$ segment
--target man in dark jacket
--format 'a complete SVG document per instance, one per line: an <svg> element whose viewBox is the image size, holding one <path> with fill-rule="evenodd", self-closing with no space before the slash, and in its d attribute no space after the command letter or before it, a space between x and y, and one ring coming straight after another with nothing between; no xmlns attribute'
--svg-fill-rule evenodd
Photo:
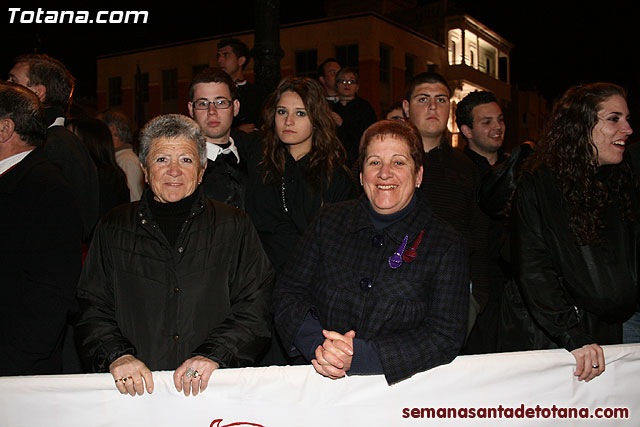
<svg viewBox="0 0 640 427"><path fill-rule="evenodd" d="M502 149L505 130L504 116L496 98L491 92L481 91L476 91L467 95L463 100L458 103L456 110L456 122L463 138L467 143L463 151L476 167L478 173L483 176L491 172L494 166L502 163L508 158ZM489 253L489 290L488 301L483 312L478 317L463 351L468 354L497 352L498 320L501 300L505 282L511 277L508 263L501 255L501 250L505 243L505 225L503 219L494 219L487 217L489 225L488 243Z"/></svg>
<svg viewBox="0 0 640 427"><path fill-rule="evenodd" d="M73 190L75 202L83 223L83 237L88 239L98 219L99 211L99 188L96 168L86 148L76 136L64 127L65 121L65 113L74 88L74 78L60 61L45 55L34 55L22 55L15 60L15 64L9 73L9 81L22 85L35 93L45 108L45 123L48 128L44 150L47 157L61 169L63 175Z"/></svg>
<svg viewBox="0 0 640 427"><path fill-rule="evenodd" d="M229 204L243 210L247 177L247 169L246 160L240 153L237 142L242 143L247 136L237 130L231 138L231 128L233 120L238 114L241 108L236 87L230 77L223 70L216 68L208 68L196 75L190 84L188 93L189 101L187 106L190 116L198 123L207 142L207 165L203 178L203 186L207 197Z"/></svg>
<svg viewBox="0 0 640 427"><path fill-rule="evenodd" d="M251 54L247 45L240 40L231 38L222 40L218 44L218 50L216 56L217 64L224 72L228 74L237 88L240 101L243 106L242 110L236 116L233 121L233 128L244 132L249 133L260 127L261 120L260 115L265 96L261 92L259 87L247 81L244 76L244 72L251 59Z"/></svg>
<svg viewBox="0 0 640 427"><path fill-rule="evenodd" d="M502 148L506 126L505 125L503 112L496 98L491 92L481 91L476 91L467 95L458 105L456 109L456 122L463 138L467 143L463 152L475 163L481 173L490 172L491 167L504 161L505 155Z"/></svg>
<svg viewBox="0 0 640 427"><path fill-rule="evenodd" d="M73 307L76 284L80 273L82 252L81 243L82 223L73 205L73 194L57 167L45 158L43 147L45 136L44 113L37 97L30 91L12 83L0 83L0 207L0 270L2 274L0 289L2 296L0 304L0 375L59 374L62 369L62 338L68 311Z"/></svg>
<svg viewBox="0 0 640 427"><path fill-rule="evenodd" d="M425 72L415 76L408 85L403 106L406 116L418 129L422 137L425 152L423 181L420 188L425 192L436 216L450 223L466 240L470 254L470 273L472 285L472 296L469 314L469 332L474 323L476 315L482 311L487 302L489 293L487 244L488 222L478 207L477 198L480 177L471 161L461 152L451 147L445 135L449 118L451 91L445 79L437 73Z"/></svg>

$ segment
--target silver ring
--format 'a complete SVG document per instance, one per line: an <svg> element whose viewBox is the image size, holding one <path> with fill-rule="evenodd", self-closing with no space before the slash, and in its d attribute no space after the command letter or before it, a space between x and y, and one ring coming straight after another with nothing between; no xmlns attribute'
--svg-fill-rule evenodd
<svg viewBox="0 0 640 427"><path fill-rule="evenodd" d="M189 367L186 372L185 375L186 378L189 379L197 376L197 371L195 368L191 367Z"/></svg>
<svg viewBox="0 0 640 427"><path fill-rule="evenodd" d="M592 366L593 369L598 369L599 367L599 365L597 364L595 364L593 365Z"/></svg>

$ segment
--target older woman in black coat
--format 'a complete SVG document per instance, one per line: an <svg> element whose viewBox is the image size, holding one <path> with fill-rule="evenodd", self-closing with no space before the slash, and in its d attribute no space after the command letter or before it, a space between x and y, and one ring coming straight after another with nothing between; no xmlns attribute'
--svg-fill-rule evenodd
<svg viewBox="0 0 640 427"><path fill-rule="evenodd" d="M469 277L467 252L462 239L449 225L433 216L429 203L416 189L421 184L423 151L420 135L412 124L401 121L382 121L373 125L365 132L360 146L361 182L365 192L360 198L325 207L303 238L292 259L278 279L274 296L276 326L291 354L301 354L311 362L319 374L336 379L347 374L384 374L390 384L417 373L451 361L458 353L465 336L469 293Z"/></svg>
<svg viewBox="0 0 640 427"><path fill-rule="evenodd" d="M76 330L80 355L89 369L96 372L111 372L119 392L134 395L153 391L152 370L173 370L176 390L197 394L205 389L212 374L218 368L251 366L270 339L270 321L268 306L272 280L272 271L254 228L244 212L206 197L200 185L207 162L205 140L197 123L184 116L171 114L158 117L149 122L141 132L140 158L148 185L140 201L117 207L102 218L96 229L78 287L78 295L82 311Z"/></svg>

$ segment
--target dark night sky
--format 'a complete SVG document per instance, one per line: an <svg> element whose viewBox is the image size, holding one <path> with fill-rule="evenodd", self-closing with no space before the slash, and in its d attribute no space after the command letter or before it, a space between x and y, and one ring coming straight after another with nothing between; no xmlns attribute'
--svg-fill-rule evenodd
<svg viewBox="0 0 640 427"><path fill-rule="evenodd" d="M0 30L3 42L3 71L5 77L16 55L33 51L36 46L40 47L39 53L46 53L62 61L77 78L76 95L92 95L95 91L96 56L145 47L233 32L249 30L254 27L253 1L231 0L226 4L219 0L199 3L198 7L190 8L193 2L170 2L171 6L160 6L160 2L110 2L98 7L87 7L87 3L73 6L62 3L51 10L88 10L94 12L100 10L148 10L150 21L146 24L74 24L70 25L52 24L8 24L10 16L8 7L18 7L22 10L37 10L39 5L26 5L34 2L16 1L0 12L1 19ZM282 23L313 19L324 15L322 2L295 2L288 0L281 0ZM184 4L183 8L175 6Z"/></svg>
<svg viewBox="0 0 640 427"><path fill-rule="evenodd" d="M634 95L640 93L639 74L632 64L638 54L640 37L634 23L632 1L601 2L595 7L588 1L539 0L534 2L504 1L458 0L457 6L513 43L515 47L511 54L511 81L524 89L536 88L551 100L573 83L600 80L619 83L629 89L630 104L637 105ZM13 56L30 51L39 44L40 51L61 59L78 78L77 95L92 95L95 90L95 56L142 47L236 31L252 29L254 20L251 2L240 0L225 3L215 0L210 2L200 2L196 8L190 8L193 2L183 2L184 8L172 7L146 2L108 3L108 10L149 10L149 24L112 25L108 24L9 24L8 7L19 7L23 10L37 10L37 6L30 6L24 1L11 3L2 12L3 68L8 71ZM324 16L322 1L309 2L281 0L281 23L300 21ZM70 10L85 10L86 6L65 6Z"/></svg>
<svg viewBox="0 0 640 427"><path fill-rule="evenodd" d="M533 2L502 1L498 2L464 1L467 12L516 45L511 55L512 67L512 81L526 88L536 87L550 98L559 95L570 85L581 82L606 81L622 84L625 88L638 90L638 73L632 62L638 63L637 55L640 38L637 28L637 6L630 1L595 2L585 1L542 0Z"/></svg>

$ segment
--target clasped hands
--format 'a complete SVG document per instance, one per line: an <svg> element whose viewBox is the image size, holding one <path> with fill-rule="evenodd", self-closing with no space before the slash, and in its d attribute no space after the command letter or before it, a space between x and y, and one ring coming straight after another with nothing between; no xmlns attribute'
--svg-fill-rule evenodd
<svg viewBox="0 0 640 427"><path fill-rule="evenodd" d="M333 331L322 330L325 340L322 345L318 346L315 351L315 358L311 361L317 373L332 379L336 379L344 377L351 367L354 350L353 341L356 335L355 331L351 330L344 334Z"/></svg>
<svg viewBox="0 0 640 427"><path fill-rule="evenodd" d="M152 373L143 362L139 360L132 355L123 355L110 364L109 370L113 377L117 388L121 394L142 395L145 390L149 393L153 392L154 385ZM196 396L199 392L203 392L206 388L213 372L219 368L219 364L203 356L195 356L182 363L175 371L173 377L175 386L178 392L183 391L186 397L192 394ZM185 375L190 367L195 374Z"/></svg>

